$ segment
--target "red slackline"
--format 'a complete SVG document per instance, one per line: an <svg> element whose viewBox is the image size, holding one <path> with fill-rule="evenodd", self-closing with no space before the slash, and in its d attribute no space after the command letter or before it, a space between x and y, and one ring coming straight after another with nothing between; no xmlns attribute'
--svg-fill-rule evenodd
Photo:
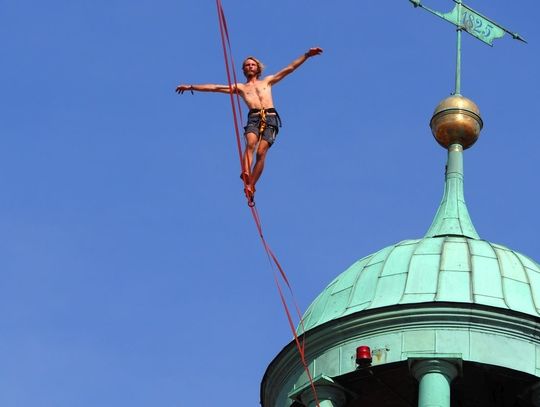
<svg viewBox="0 0 540 407"><path fill-rule="evenodd" d="M264 237L261 220L258 211L254 206L250 206L251 213L258 231L261 241L266 252L274 274L274 278L283 307L285 311L290 328L293 334L295 343L299 354L302 365L307 375L316 403L317 407L320 407L319 401L313 380L305 355L305 331L304 322L290 283L287 276L275 255ZM239 130L238 117L242 121L242 112L240 98L237 89L237 80L229 35L224 12L221 0L216 0L220 31L227 77L235 131L238 153L240 162L241 172L244 172L244 167L240 133ZM291 313L282 286L280 282L280 278L286 285L290 294L295 310L300 322L301 334L302 338L297 334ZM244 187L246 187L246 182L244 179ZM235 102L234 93L237 97Z"/></svg>

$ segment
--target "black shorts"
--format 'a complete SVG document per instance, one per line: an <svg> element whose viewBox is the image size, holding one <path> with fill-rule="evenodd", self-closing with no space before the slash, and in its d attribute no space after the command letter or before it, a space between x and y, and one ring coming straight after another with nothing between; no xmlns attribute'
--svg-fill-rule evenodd
<svg viewBox="0 0 540 407"><path fill-rule="evenodd" d="M277 114L270 113L266 113L266 127L261 136L263 140L267 141L270 146L274 143L278 133L280 124L279 117ZM259 113L249 113L247 123L243 130L245 130L244 135L247 135L247 133L253 133L259 137L259 127L261 122L261 118Z"/></svg>

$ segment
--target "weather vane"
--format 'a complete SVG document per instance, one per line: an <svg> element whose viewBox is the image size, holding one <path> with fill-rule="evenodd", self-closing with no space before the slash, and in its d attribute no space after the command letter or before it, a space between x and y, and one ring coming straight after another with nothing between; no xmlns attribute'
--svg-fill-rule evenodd
<svg viewBox="0 0 540 407"><path fill-rule="evenodd" d="M449 22L457 27L457 52L456 69L455 90L454 94L460 95L461 89L461 33L463 30L485 43L492 46L493 40L503 37L507 32L514 39L527 43L519 34L512 32L466 5L460 0L453 0L456 4L453 10L447 13L442 13L425 6L421 4L421 0L408 0L416 7L420 7L441 18Z"/></svg>

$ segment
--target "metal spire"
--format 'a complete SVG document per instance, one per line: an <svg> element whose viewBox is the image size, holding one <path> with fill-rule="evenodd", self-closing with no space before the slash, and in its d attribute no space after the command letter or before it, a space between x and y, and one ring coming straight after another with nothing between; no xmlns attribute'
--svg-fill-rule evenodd
<svg viewBox="0 0 540 407"><path fill-rule="evenodd" d="M443 198L431 226L424 237L449 236L463 236L475 239L480 238L472 222L464 199L463 176L463 147L459 144L452 144L448 150L448 160L446 168L445 181L445 188Z"/></svg>

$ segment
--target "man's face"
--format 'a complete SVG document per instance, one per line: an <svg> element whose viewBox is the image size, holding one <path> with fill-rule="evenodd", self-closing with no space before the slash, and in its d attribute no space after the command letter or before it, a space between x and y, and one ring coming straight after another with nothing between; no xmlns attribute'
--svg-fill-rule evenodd
<svg viewBox="0 0 540 407"><path fill-rule="evenodd" d="M244 75L248 78L250 78L254 76L256 77L259 73L259 68L257 64L254 60L250 59L248 59L244 62L243 69Z"/></svg>

